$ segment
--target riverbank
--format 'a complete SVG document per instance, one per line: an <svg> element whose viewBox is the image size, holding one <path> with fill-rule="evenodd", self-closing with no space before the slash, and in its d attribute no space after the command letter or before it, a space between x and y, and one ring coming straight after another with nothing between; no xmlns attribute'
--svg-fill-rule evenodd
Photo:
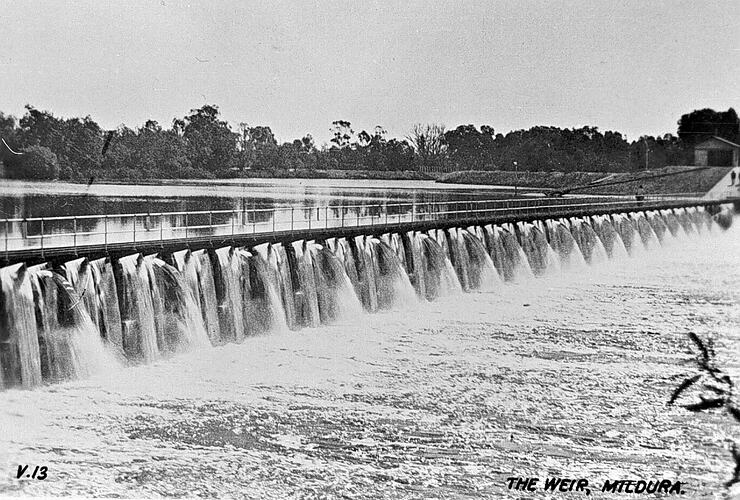
<svg viewBox="0 0 740 500"><path fill-rule="evenodd" d="M439 179L439 183L516 186L554 191L569 190L594 183L600 184L584 188L579 188L574 192L597 194L634 194L642 185L642 192L660 194L708 192L730 171L731 167L710 167L700 170L691 166L672 166L659 169L629 173L587 172L545 172L481 171L461 171L448 174Z"/></svg>

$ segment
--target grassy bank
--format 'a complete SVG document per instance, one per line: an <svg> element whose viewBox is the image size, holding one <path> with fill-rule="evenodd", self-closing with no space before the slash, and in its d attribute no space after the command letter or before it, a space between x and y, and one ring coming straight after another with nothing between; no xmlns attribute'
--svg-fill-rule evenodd
<svg viewBox="0 0 740 500"><path fill-rule="evenodd" d="M673 166L654 170L626 173L568 172L522 172L516 173L512 171L460 171L443 176L438 182L446 183L479 184L528 187L546 190L566 190L594 183L608 183L608 185L577 189L575 193L610 194L634 194L641 185L644 192L665 194L674 193L707 192L729 172L730 167L711 167L700 171L692 170L697 167L683 167ZM610 184L614 182L625 182L620 184Z"/></svg>

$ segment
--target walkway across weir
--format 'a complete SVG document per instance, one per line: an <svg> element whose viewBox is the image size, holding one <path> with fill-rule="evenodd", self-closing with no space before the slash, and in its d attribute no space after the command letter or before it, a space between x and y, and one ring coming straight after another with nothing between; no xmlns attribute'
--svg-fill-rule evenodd
<svg viewBox="0 0 740 500"><path fill-rule="evenodd" d="M118 257L138 252L146 253L171 252L188 248L192 250L226 246L253 246L261 243L346 237L359 235L477 225L609 214L649 210L660 210L699 206L708 207L731 203L740 204L740 197L709 199L696 195L646 195L643 199L607 197L528 198L416 203L386 203L313 207L281 207L261 209L64 216L57 217L0 219L0 260L7 264L63 260L72 257L98 258L103 256Z"/></svg>

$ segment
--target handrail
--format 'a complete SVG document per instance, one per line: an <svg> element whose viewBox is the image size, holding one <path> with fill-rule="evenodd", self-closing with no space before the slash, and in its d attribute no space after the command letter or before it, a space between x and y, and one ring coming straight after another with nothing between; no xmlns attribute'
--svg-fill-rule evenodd
<svg viewBox="0 0 740 500"><path fill-rule="evenodd" d="M305 207L286 206L267 208L89 215L0 219L0 239L4 241L1 247L7 256L9 251L60 248L78 249L95 245L127 244L159 242L161 246L165 241L218 237L226 239L249 235L267 235L287 231L310 231L326 229L385 226L406 223L496 218L509 215L527 217L535 215L547 218L547 213L571 213L582 212L587 208L609 210L618 208L625 211L647 209L662 201L673 207L676 203L699 204L704 198L697 196L644 195L640 201L630 197L590 197L494 199L422 202L384 202L360 205L336 205Z"/></svg>

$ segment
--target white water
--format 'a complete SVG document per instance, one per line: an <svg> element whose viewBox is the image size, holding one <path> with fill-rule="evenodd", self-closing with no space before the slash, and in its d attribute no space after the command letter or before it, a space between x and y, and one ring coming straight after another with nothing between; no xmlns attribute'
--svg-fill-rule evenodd
<svg viewBox="0 0 740 500"><path fill-rule="evenodd" d="M446 494L451 497L475 490L497 498L506 496L503 467L543 477L553 471L598 479L618 475L646 477L680 469L695 493L725 480L729 468L721 441L711 446L703 437L718 430L712 420L687 418L678 408L666 409L662 402L683 370L684 331L727 333L722 346L729 349L740 321L738 226L726 232L714 228L695 239L679 234L671 247L661 245L634 257L617 257L582 269L557 267L549 244L542 251L547 271L536 279L501 283L494 293L454 294L429 303L409 299L380 314L358 314L358 320L294 332L284 332L185 354L81 381L54 385L28 392L10 390L0 394L0 429L24 429L1 439L8 463L44 461L60 474L51 482L24 483L24 493L140 496L202 493L231 496L247 490L256 496L281 498L314 488L331 496L371 491L374 497ZM255 258L273 315L286 315L261 250ZM204 472L206 461L245 469L243 474L215 475ZM131 276L142 276L135 256L120 263ZM104 481L90 470L114 475L114 481ZM401 265L393 248L385 247L396 258L389 270ZM370 256L381 241L369 239ZM401 287L414 292L407 278Z"/></svg>

